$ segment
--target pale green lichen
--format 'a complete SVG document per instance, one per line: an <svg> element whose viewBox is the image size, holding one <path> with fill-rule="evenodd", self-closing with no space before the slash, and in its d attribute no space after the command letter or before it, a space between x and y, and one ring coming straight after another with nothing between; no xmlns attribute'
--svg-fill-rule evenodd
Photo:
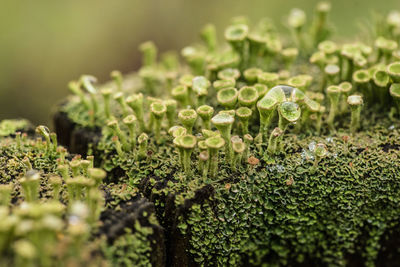
<svg viewBox="0 0 400 267"><path fill-rule="evenodd" d="M18 119L14 120L2 120L0 123L0 136L4 137L13 134L18 131L29 130L27 129L30 125L29 121L22 119Z"/></svg>
<svg viewBox="0 0 400 267"><path fill-rule="evenodd" d="M222 266L269 265L344 266L355 256L365 265L376 263L379 253L386 253L379 241L389 236L400 215L398 206L399 122L390 109L398 99L395 43L398 33L392 30L393 22L380 25L382 31L374 36L374 43L337 43L329 40L331 29L326 19L331 4L322 3L317 6L310 28L304 11L297 9L291 11L287 23L294 38L280 35L270 20L262 20L253 27L243 18L236 19L225 31L225 38L231 49L221 49L216 45L215 28L209 25L201 34L205 43L184 48L181 53L186 64L173 64L174 68L166 68L165 62L157 61L155 45L147 43L143 46L145 64L140 70L135 85L123 91L131 114L136 116L140 125L132 136L139 136L140 148L122 149L114 136L133 132L125 125L120 124L120 130L112 132L104 127L107 115L100 101L98 112L93 115L78 95L66 104L62 109L78 127L88 126L87 119L94 118L93 125L101 128L102 137L91 146L95 154L101 156L101 166L107 170L112 178L136 188L153 201L162 225L170 232L177 226L181 235L169 236L168 244L173 243L167 261L185 266L191 264L207 265L211 263ZM172 98L177 102L175 119L159 117L158 127L153 128L154 116L149 110ZM122 105L113 101L109 108L117 121L126 117ZM134 75L123 79L131 82Z"/></svg>

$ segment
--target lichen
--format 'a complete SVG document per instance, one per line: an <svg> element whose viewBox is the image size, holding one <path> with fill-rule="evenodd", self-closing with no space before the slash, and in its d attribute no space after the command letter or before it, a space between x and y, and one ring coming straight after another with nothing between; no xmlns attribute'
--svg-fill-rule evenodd
<svg viewBox="0 0 400 267"><path fill-rule="evenodd" d="M273 24L267 19L250 28L246 19L236 18L225 32L225 39L231 49L218 48L215 28L209 24L201 34L204 43L184 48L181 52L186 64L182 64L175 58L171 61L156 61L157 48L147 41L142 47L144 66L135 74L123 79L129 84L135 80L135 85L121 87L121 76L114 86L115 100L103 106L105 101L90 88L90 95L72 97L60 109L74 126L71 131L82 130L88 137L86 147L98 159L97 164L108 172L107 183L127 184L136 193L142 194L154 203L157 219L166 231L167 259L162 264L177 266L195 265L240 266L257 265L278 266L345 266L353 263L369 266L382 263L378 260L389 248L383 245L392 232L399 228L400 210L398 206L400 185L398 181L400 171L398 113L395 108L397 76L396 69L386 69L399 60L396 40L400 26L382 22L380 32L375 35L375 43L336 43L330 40L331 27L325 19L331 5L324 3L318 5L316 15L306 32L306 14L297 8L291 11L287 22L293 38L279 35ZM132 263L133 257L119 258L128 239L135 243L140 238L134 234L121 239L111 253L115 261ZM136 132L124 122L135 115ZM369 77L367 81L358 76L361 70ZM173 103L173 108L167 116L167 103ZM93 108L83 104L90 100ZM246 120L238 119L242 112ZM98 88L109 88L109 83Z"/></svg>
<svg viewBox="0 0 400 267"><path fill-rule="evenodd" d="M150 259L151 254L152 250L151 249L150 242L147 237L152 233L151 228L146 229L140 226L139 222L135 222L135 233L131 234L129 229L127 233L115 240L112 246L107 246L104 250L106 257L113 266L136 266L151 267L152 265Z"/></svg>
<svg viewBox="0 0 400 267"><path fill-rule="evenodd" d="M103 170L94 168L90 157L84 160L78 155L73 157L62 147L56 145L53 133L48 133L46 127L40 125L36 132L53 137L44 141L41 137L29 136L25 133L13 132L11 136L0 139L0 215L2 219L0 223L0 265L33 266L53 266L56 261L59 266L78 265L93 265L100 266L113 263L115 258L106 258L104 252L118 253L119 249L126 249L131 251L127 258L141 266L150 266L154 261L152 254L155 250L153 245L155 232L159 224L150 205L146 205L137 189L124 185L100 185L106 174ZM104 222L104 214L119 211L121 205L136 198L135 210L143 208L143 214L132 215L133 211L122 213L121 218L128 217L131 228L127 225L123 227L124 231L117 233L117 241L110 242L110 236L115 234L111 229L101 227ZM163 255L159 248L156 252ZM130 240L136 240L132 245ZM107 220L113 219L108 215ZM127 266L132 266L127 262Z"/></svg>
<svg viewBox="0 0 400 267"><path fill-rule="evenodd" d="M8 119L10 120L2 120L0 124L0 135L1 137L5 137L15 133L18 130L22 131L24 130L28 130L29 125L30 127L30 122L24 119L16 119L12 120Z"/></svg>

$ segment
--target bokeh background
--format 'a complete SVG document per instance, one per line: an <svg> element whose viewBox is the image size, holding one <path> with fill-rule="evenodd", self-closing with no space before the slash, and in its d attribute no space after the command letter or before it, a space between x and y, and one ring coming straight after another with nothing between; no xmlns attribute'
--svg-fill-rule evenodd
<svg viewBox="0 0 400 267"><path fill-rule="evenodd" d="M280 25L291 8L297 7L304 9L311 19L313 8L318 1L310 0L249 0L245 1L227 0L68 0L61 1L47 0L1 0L0 15L0 119L24 117L36 124L51 124L51 115L56 104L68 94L67 83L83 74L91 74L97 76L100 81L108 80L110 70L117 69L127 72L137 69L140 64L139 43L148 40L153 40L161 52L173 49L179 50L186 45L198 40L198 31L205 23L213 22L221 34L232 16L246 15L254 22L265 16L271 17ZM360 31L359 23L372 18L372 12L386 13L393 9L400 9L400 0L332 0L332 11L329 19L335 23L337 32L342 36L353 37Z"/></svg>

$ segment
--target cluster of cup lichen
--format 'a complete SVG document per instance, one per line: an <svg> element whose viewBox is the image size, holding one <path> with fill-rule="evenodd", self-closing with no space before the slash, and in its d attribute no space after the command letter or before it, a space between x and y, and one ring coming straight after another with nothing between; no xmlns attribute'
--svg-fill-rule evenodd
<svg viewBox="0 0 400 267"><path fill-rule="evenodd" d="M57 145L57 136L42 125L35 129L43 138L33 139L25 133L16 132L14 138L4 136L1 142L0 214L0 265L31 266L54 266L55 261L59 262L60 266L87 264L101 264L101 257L93 257L89 254L99 247L94 244L88 246L92 230L96 229L100 213L104 204L103 195L98 187L106 175L105 171L93 167L93 157L89 156L84 160L79 157L68 160L69 155L63 147ZM21 129L24 121L8 121L9 124Z"/></svg>
<svg viewBox="0 0 400 267"><path fill-rule="evenodd" d="M103 181L106 177L106 172L98 168L94 168L94 156L87 156L85 160L79 155L71 156L64 147L58 145L57 136L44 126L37 126L35 135L30 123L25 120L6 120L1 122L0 161L0 266L82 266L87 264L91 266L125 265L152 266L151 257L152 250L149 237L152 233L152 227L141 225L149 216L149 222L154 225L158 225L153 213L143 217L141 222L132 217L126 223L127 230L113 237L114 242L108 242L110 231L100 229L105 226L100 214L106 210L117 212L120 208L119 203L137 197L136 191L125 186L122 190L120 185L104 185ZM105 201L106 190L110 201ZM106 218L109 222L116 218ZM113 227L123 227L116 223Z"/></svg>
<svg viewBox="0 0 400 267"><path fill-rule="evenodd" d="M298 262L339 265L345 265L347 253L359 253L369 265L377 259L380 239L400 214L395 205L397 188L398 154L393 148L382 152L382 147L390 147L398 141L398 131L391 132L386 128L397 127L400 110L400 54L398 46L400 35L400 13L392 12L380 23L371 41L344 43L335 42L330 38L331 28L327 20L330 4L319 3L310 25L303 10L295 9L290 12L286 23L292 35L279 34L271 20L264 19L254 26L244 17L234 18L224 33L226 43L218 44L214 25L206 25L201 32L203 43L185 47L181 53L185 63L181 64L176 53L165 53L157 60L157 49L152 42L142 43L143 65L137 74L124 76L116 70L111 73L112 82L96 88L94 77L86 75L68 85L74 95L62 108L73 122L87 129L101 127L102 139L91 146L101 154L103 168L111 172L120 166L135 186L149 177L150 196L176 194L175 203L181 206L206 184L214 186L215 194L203 203L192 205L188 213L179 218L181 234L189 236L189 252L197 263L206 265L215 260L221 265L260 264L265 260L277 265ZM366 234L366 244L358 244L356 239ZM163 211L165 203L156 198L158 208ZM360 207L366 199L374 199L370 204ZM382 174L392 185L378 178Z"/></svg>
<svg viewBox="0 0 400 267"><path fill-rule="evenodd" d="M186 47L181 51L186 64L182 66L174 53L163 54L161 61L157 63L157 49L151 41L140 45L143 56L143 65L138 73L140 85L132 85L132 78L124 81L120 72L114 71L110 74L116 84L108 84L98 89L94 84L96 77L84 75L78 81L70 83L69 87L77 97L75 102L67 105L64 109L78 121L86 121L81 124L102 127L104 136L113 143L113 147L122 159L126 153L135 153L137 161L146 158L148 140L153 137L158 146L164 145L168 139L165 135L170 134L179 156L182 169L188 176L193 169L192 152L196 151L199 162L197 170L205 176L215 176L218 170L219 151L225 148L224 159L233 167L248 160L250 144L254 143L259 150L252 154L263 156L267 153L272 156L285 151L282 142L285 132L290 128L296 133L307 132L317 135L322 132L334 134L338 126L344 125L337 118L344 115L348 116L350 134L354 135L360 127L361 114L364 103L371 108L378 106L385 110L397 104L399 114L400 84L400 54L398 49L399 13L393 11L382 24L379 34L371 44L358 42L340 44L328 39L331 30L326 20L330 5L324 2L319 4L310 28L306 28L306 14L301 10L295 9L289 14L287 24L293 35L292 40L279 35L271 21L266 18L251 28L247 18L237 17L225 31L225 39L229 46L218 46L215 27L211 24L204 27L200 34L205 43ZM143 92L133 93L132 87L138 88ZM396 112L393 107L388 114L393 117Z"/></svg>

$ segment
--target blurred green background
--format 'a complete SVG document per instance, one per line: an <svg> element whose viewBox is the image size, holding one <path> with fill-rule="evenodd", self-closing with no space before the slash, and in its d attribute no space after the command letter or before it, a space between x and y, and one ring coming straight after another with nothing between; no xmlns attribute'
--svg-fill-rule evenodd
<svg viewBox="0 0 400 267"><path fill-rule="evenodd" d="M252 0L246 1L224 0L109 0L67 0L63 1L45 0L1 0L0 17L0 119L26 117L36 124L41 123L50 124L54 107L68 92L66 85L68 81L78 78L82 74L91 74L97 76L101 82L107 80L111 70L116 69L126 72L137 69L140 63L140 55L137 48L140 43L147 40L153 40L161 51L175 49L179 50L184 46L198 39L198 31L204 24L211 22L216 25L220 35L232 16L246 15L254 22L265 16L271 17L280 25L291 8L298 7L303 9L311 16L313 8L318 1L310 0ZM330 20L335 23L338 35L352 37L359 31L358 23L372 18L372 11L386 13L393 9L400 9L400 0L333 0Z"/></svg>

